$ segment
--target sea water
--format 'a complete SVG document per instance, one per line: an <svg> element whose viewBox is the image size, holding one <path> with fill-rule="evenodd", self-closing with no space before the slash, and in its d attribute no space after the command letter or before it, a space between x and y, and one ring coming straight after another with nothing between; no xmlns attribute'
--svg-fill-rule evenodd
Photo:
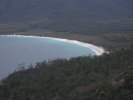
<svg viewBox="0 0 133 100"><path fill-rule="evenodd" d="M1 79L5 77L17 69L20 65L24 65L26 66L32 63L33 65L38 62L40 62L46 60L60 58L64 58L68 59L72 57L85 56L91 55L96 55L96 53L90 49L89 48L78 45L64 41L61 41L50 38L33 37L29 36L0 36L0 79Z"/></svg>

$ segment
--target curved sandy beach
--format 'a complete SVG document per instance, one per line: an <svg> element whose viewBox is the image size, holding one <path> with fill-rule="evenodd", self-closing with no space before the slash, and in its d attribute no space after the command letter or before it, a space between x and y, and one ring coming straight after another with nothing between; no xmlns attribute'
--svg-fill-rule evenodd
<svg viewBox="0 0 133 100"><path fill-rule="evenodd" d="M49 37L37 36L33 36L19 35L0 35L3 36L13 36L26 37L30 37L39 38L43 38L52 39L60 41L72 43L78 45L85 47L90 49L96 53L96 55L102 55L104 52L105 54L105 52L104 48L96 46L92 44L81 42L76 40L72 40L59 38Z"/></svg>

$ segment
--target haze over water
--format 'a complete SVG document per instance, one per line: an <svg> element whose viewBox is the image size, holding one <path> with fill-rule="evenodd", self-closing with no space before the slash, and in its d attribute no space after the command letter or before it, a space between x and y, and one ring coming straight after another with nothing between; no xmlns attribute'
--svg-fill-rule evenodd
<svg viewBox="0 0 133 100"><path fill-rule="evenodd" d="M92 55L96 55L94 51L85 47L74 44L68 42L56 40L48 38L31 37L19 36L0 36L0 79L7 76L10 72L11 73L16 70L19 66L19 64L21 64L25 63L25 65L34 64L37 62L39 62L50 59L62 58L66 58L68 59L72 57L83 56Z"/></svg>

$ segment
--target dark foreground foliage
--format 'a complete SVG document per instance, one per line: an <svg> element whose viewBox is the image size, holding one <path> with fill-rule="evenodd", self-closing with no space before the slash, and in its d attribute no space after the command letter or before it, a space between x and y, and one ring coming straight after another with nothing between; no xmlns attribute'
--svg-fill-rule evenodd
<svg viewBox="0 0 133 100"><path fill-rule="evenodd" d="M69 60L61 59L56 60L48 62L42 62L37 64L35 68L31 67L27 70L22 69L22 70L15 72L5 79L0 83L0 100L133 100L133 47L126 49L127 50L122 49L118 51L107 54L105 54L99 57L83 57L73 58Z"/></svg>

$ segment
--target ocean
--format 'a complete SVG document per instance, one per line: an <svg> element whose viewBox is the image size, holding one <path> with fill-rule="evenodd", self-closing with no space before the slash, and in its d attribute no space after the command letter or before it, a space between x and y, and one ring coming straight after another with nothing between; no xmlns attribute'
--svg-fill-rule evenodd
<svg viewBox="0 0 133 100"><path fill-rule="evenodd" d="M27 66L31 64L35 65L38 61L39 62L46 60L50 60L60 58L70 59L71 57L86 56L92 56L97 54L92 50L86 47L72 43L65 41L61 41L57 39L37 37L35 36L15 36L11 35L9 36L4 35L6 36L0 36L0 79L7 77L9 74L15 71L20 67L23 66Z"/></svg>

